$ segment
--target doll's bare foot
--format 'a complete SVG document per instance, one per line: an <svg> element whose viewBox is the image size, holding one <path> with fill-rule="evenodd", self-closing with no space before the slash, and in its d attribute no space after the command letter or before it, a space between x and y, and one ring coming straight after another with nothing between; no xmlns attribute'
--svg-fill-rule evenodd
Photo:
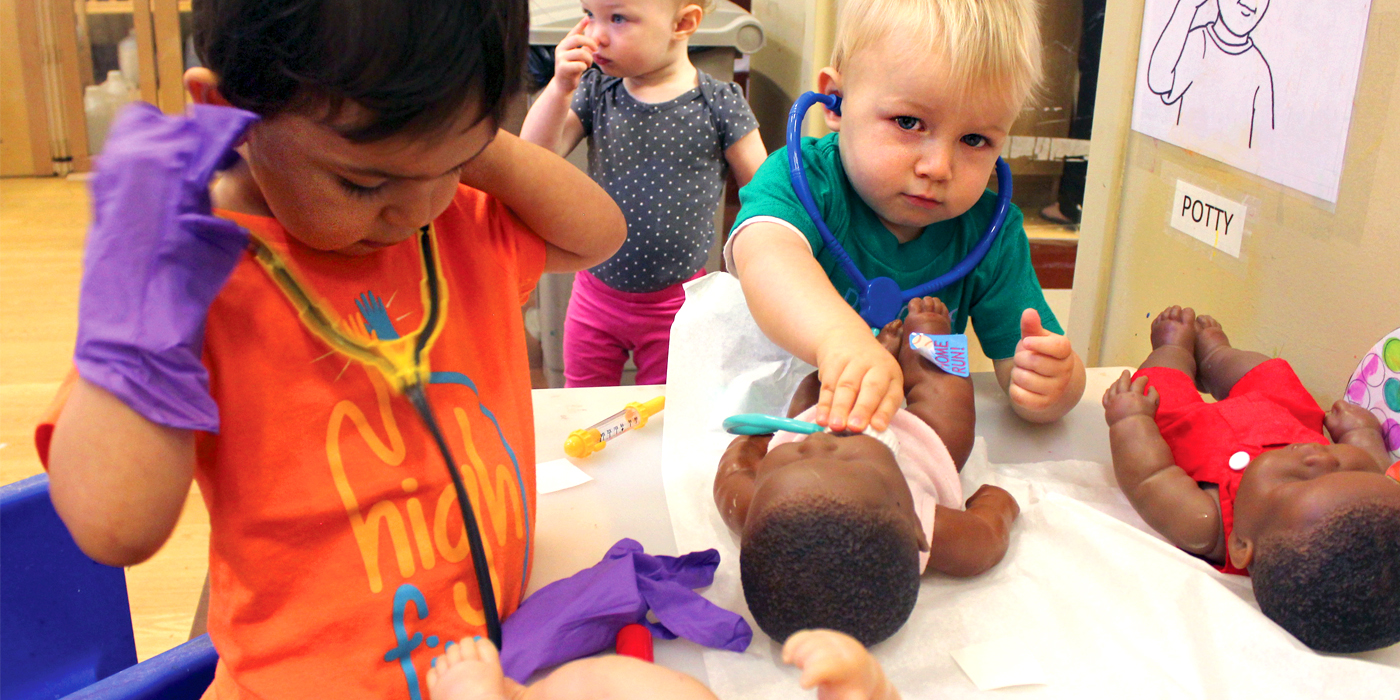
<svg viewBox="0 0 1400 700"><path fill-rule="evenodd" d="M895 319L884 326L877 336L877 340L888 350L894 355L898 355L903 336L902 330L904 322L900 319Z"/></svg>
<svg viewBox="0 0 1400 700"><path fill-rule="evenodd" d="M1225 398L1238 380L1269 357L1260 353L1237 349L1232 346L1220 323L1208 315L1201 315L1195 320L1196 338L1194 352L1197 368L1197 386L1199 390L1209 393L1217 399Z"/></svg>
<svg viewBox="0 0 1400 700"><path fill-rule="evenodd" d="M1195 380L1197 370L1194 353L1196 331L1194 310L1189 307L1172 306L1165 309L1154 318L1151 325L1151 342L1153 350L1140 366L1142 368L1161 367L1179 370Z"/></svg>
<svg viewBox="0 0 1400 700"><path fill-rule="evenodd" d="M488 639L478 637L474 639L464 638L461 643L449 646L442 656L435 658L427 676L428 689L431 700L512 700L521 694L523 687L504 676L497 651Z"/></svg>
<svg viewBox="0 0 1400 700"><path fill-rule="evenodd" d="M1196 346L1197 327L1196 322L1197 318L1194 310L1188 307L1171 306L1159 313L1151 325L1151 342L1154 350L1169 345L1179 347L1194 354Z"/></svg>
<svg viewBox="0 0 1400 700"><path fill-rule="evenodd" d="M900 344L896 353L905 376L906 393L909 387L918 383L920 377L930 374L943 374L933 363L909 346L908 337L910 333L924 333L932 335L945 335L951 332L951 320L946 306L937 297L924 297L911 300L909 304L909 311L904 321Z"/></svg>
<svg viewBox="0 0 1400 700"><path fill-rule="evenodd" d="M905 335L912 332L917 332L935 335L945 335L951 333L952 323L949 312L945 304L936 297L924 297L911 300L909 304L909 310L904 323Z"/></svg>
<svg viewBox="0 0 1400 700"><path fill-rule="evenodd" d="M1206 364L1210 358L1223 348L1230 348L1231 344L1220 323L1211 316L1203 314L1195 319L1196 338L1193 350L1198 366Z"/></svg>
<svg viewBox="0 0 1400 700"><path fill-rule="evenodd" d="M900 694L888 681L880 665L858 641L847 635L829 630L803 630L791 635L783 646L782 657L784 662L797 666L801 672L800 684L803 689L818 687L818 700L898 700Z"/></svg>

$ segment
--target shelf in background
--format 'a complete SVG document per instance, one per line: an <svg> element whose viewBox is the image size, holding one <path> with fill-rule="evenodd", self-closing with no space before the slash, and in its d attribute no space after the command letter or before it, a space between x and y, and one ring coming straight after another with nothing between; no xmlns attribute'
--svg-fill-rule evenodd
<svg viewBox="0 0 1400 700"><path fill-rule="evenodd" d="M88 0L83 3L86 14L91 15L114 14L133 14L133 0ZM178 7L180 12L191 12L192 0L179 0Z"/></svg>

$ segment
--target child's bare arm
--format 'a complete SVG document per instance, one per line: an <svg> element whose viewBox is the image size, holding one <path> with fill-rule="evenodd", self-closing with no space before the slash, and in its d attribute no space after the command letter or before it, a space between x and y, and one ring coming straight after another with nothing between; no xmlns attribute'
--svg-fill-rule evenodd
<svg viewBox="0 0 1400 700"><path fill-rule="evenodd" d="M802 360L816 365L822 385L815 420L836 430L863 430L867 424L884 430L902 398L903 378L897 361L875 338L866 324L837 293L804 241L778 224L756 223L746 228L734 244L735 275L739 276L750 311L767 337Z"/></svg>
<svg viewBox="0 0 1400 700"><path fill-rule="evenodd" d="M739 187L747 185L768 155L763 143L760 132L756 129L730 146L725 152L726 159Z"/></svg>
<svg viewBox="0 0 1400 700"><path fill-rule="evenodd" d="M615 253L625 239L626 223L620 210L609 195L585 174L558 156L501 130L487 149L463 170L461 181L498 198L547 244L545 272L566 272L586 268L602 262Z"/></svg>
<svg viewBox="0 0 1400 700"><path fill-rule="evenodd" d="M1009 546L1010 529L1019 512L1019 506L1009 493L996 486L984 485L966 501L966 511L937 506L927 569L958 577L970 577L984 572L994 566L1004 557Z"/></svg>
<svg viewBox="0 0 1400 700"><path fill-rule="evenodd" d="M593 54L597 49L596 42L582 33L590 21L586 16L571 30L556 48L554 76L538 96L528 112L521 129L521 137L561 156L567 156L577 145L583 134L582 123L571 108L572 98L580 83L581 76L593 62Z"/></svg>
<svg viewBox="0 0 1400 700"><path fill-rule="evenodd" d="M1154 420L1159 401L1155 388L1148 389L1146 376L1133 380L1127 370L1106 392L1103 399L1106 419L1110 427L1110 443L1116 479L1125 496L1147 523L1176 546L1190 553L1218 561L1224 558L1224 541L1219 504L1181 468L1175 465L1171 451Z"/></svg>
<svg viewBox="0 0 1400 700"><path fill-rule="evenodd" d="M713 486L713 494L716 504L725 523L734 532L741 532L745 522L754 491L755 469L758 462L766 455L772 435L737 436L722 455Z"/></svg>
<svg viewBox="0 0 1400 700"><path fill-rule="evenodd" d="M190 489L194 467L194 432L167 427L149 421L104 389L78 378L55 425L48 460L51 496L54 506L80 548L92 559L113 566L128 566L144 561L160 549L175 527Z"/></svg>
<svg viewBox="0 0 1400 700"><path fill-rule="evenodd" d="M1374 459L1379 467L1384 468L1390 461L1379 421L1370 411L1342 400L1337 400L1324 419L1324 424L1334 443L1351 445L1363 450Z"/></svg>

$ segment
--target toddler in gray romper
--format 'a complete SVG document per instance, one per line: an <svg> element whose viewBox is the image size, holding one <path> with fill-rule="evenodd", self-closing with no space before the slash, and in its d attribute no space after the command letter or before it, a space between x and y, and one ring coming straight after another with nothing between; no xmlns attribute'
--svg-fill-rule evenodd
<svg viewBox="0 0 1400 700"><path fill-rule="evenodd" d="M644 364L659 362L664 382L665 350L643 353L639 339L617 336L654 332L661 322L667 331L683 296L679 286L701 272L714 239L714 212L720 203L727 165L725 150L758 127L755 119L738 86L698 72L699 86L661 104L637 101L624 87L622 78L612 77L595 68L584 73L570 104L589 140L588 172L613 198L627 218L628 238L616 256L577 276L565 328L565 366L571 376L593 369L586 366L599 363L597 352L585 352L606 341L633 350L640 381ZM620 373L622 360L617 361L616 373ZM612 375L612 368L597 368Z"/></svg>

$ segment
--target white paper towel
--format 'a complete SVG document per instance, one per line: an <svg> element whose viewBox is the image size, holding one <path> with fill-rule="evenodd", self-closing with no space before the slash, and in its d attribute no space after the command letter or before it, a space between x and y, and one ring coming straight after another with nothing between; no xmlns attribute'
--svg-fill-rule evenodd
<svg viewBox="0 0 1400 700"><path fill-rule="evenodd" d="M1319 655L1307 649L1257 611L1246 577L1226 576L1164 542L1143 523L1117 489L1109 466L1083 461L991 466L980 438L962 476L967 494L983 483L996 483L1014 494L1023 508L1005 561L973 580L925 575L914 613L901 632L872 649L905 698L1049 697L1098 698L1334 698L1393 700L1400 695L1400 669L1358 658ZM811 369L765 339L748 313L737 279L717 272L687 285L687 300L673 326L663 452L663 478L679 552L716 547L723 559L706 597L751 619L739 588L737 544L721 520L710 493L718 460L731 438L719 428L722 418L737 412L781 412L796 385ZM755 626L755 640L747 653L705 652L706 667L713 690L725 700L801 697L796 672L778 662L779 648ZM1048 676L1048 684L979 692L952 658L954 650L1007 637L1023 638ZM1394 647L1364 656L1397 665Z"/></svg>

